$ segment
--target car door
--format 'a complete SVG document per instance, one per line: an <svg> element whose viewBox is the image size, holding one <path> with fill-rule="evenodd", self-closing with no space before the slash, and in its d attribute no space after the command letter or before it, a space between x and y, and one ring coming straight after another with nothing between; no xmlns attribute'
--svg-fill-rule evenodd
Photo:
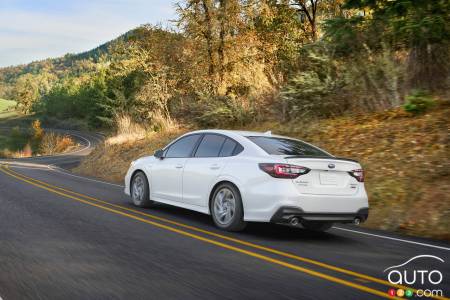
<svg viewBox="0 0 450 300"><path fill-rule="evenodd" d="M200 134L194 134L192 135L184 136L167 147L164 151L163 158L158 160L152 165L151 174L151 185L150 187L151 199L158 200L158 199L181 202L182 200L182 176L186 161L191 155L201 136Z"/></svg>
<svg viewBox="0 0 450 300"><path fill-rule="evenodd" d="M200 206L204 207L208 205L208 201L211 187L225 165L227 160L226 156L230 156L237 144L236 142L222 135L216 134L205 134L200 143L193 157L189 158L186 163L183 174L183 202L192 205Z"/></svg>

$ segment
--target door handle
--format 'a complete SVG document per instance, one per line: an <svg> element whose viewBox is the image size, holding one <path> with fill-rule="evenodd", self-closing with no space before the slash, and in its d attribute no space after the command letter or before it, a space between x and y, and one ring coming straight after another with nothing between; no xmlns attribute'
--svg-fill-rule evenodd
<svg viewBox="0 0 450 300"><path fill-rule="evenodd" d="M217 164L214 164L210 166L210 169L215 170L219 169L221 167Z"/></svg>
<svg viewBox="0 0 450 300"><path fill-rule="evenodd" d="M176 167L175 168L179 169L184 167L183 166L182 164L178 164L174 166Z"/></svg>

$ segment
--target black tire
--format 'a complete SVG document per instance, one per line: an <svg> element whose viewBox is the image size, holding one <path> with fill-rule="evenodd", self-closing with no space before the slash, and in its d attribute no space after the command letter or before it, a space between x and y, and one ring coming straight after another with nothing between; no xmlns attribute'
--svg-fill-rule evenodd
<svg viewBox="0 0 450 300"><path fill-rule="evenodd" d="M243 220L244 212L243 208L242 199L239 191L233 184L229 183L222 183L215 188L210 202L210 210L212 218L214 222L217 227L223 230L236 232L237 231L242 231L246 227L247 223ZM214 206L217 198L218 194L225 191L231 192L234 199L234 212L229 222L225 223L219 219L216 215Z"/></svg>
<svg viewBox="0 0 450 300"><path fill-rule="evenodd" d="M331 222L326 222L308 221L304 221L303 223L302 221L302 225L305 229L316 232L324 232L330 229L333 225L333 223Z"/></svg>
<svg viewBox="0 0 450 300"><path fill-rule="evenodd" d="M130 191L132 202L135 206L144 208L145 207L151 207L154 203L155 202L150 200L150 192L148 180L146 176L143 172L139 171L133 175L130 185ZM138 192L134 190L134 186L136 185L139 184L139 188L140 192L138 194Z"/></svg>

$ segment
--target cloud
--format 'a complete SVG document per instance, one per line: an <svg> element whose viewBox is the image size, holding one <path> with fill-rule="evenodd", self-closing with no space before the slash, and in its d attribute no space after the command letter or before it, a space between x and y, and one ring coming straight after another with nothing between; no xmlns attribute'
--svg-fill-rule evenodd
<svg viewBox="0 0 450 300"><path fill-rule="evenodd" d="M33 0L19 0L15 1L3 0L0 6L0 66L24 63L49 57L60 56L66 53L76 53L86 51L114 38L137 26L147 23L160 23L168 25L168 20L175 18L175 12L173 8L173 2L165 0L93 0L89 1L85 0L74 1L69 3L65 1Z"/></svg>

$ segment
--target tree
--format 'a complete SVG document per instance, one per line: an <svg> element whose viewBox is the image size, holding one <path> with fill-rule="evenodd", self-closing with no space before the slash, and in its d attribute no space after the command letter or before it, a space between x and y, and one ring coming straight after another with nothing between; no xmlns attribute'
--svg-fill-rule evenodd
<svg viewBox="0 0 450 300"><path fill-rule="evenodd" d="M205 42L207 55L206 59L208 67L208 73L211 77L215 75L216 69L214 43L215 43L213 35L215 24L213 24L213 18L212 14L214 9L212 0L191 0L177 3L177 11L180 17L178 21L178 26L189 36L195 40L201 40Z"/></svg>
<svg viewBox="0 0 450 300"><path fill-rule="evenodd" d="M171 116L169 108L169 101L177 95L177 85L181 77L175 68L173 61L168 63L164 57L165 53L171 48L170 38L165 35L160 35L159 29L148 28L146 29L141 28L143 31L138 34L143 35L147 29L149 40L145 39L141 43L140 40L134 40L129 43L123 43L116 46L114 50L108 72L108 80L109 90L107 93L107 98L102 104L103 109L108 113L102 118L113 118L116 114L132 116L135 121L144 122L148 123L155 128L159 128L171 124ZM157 40L152 39L153 33L159 36ZM167 49L154 46L164 44ZM173 60L173 58L168 57L167 60Z"/></svg>
<svg viewBox="0 0 450 300"><path fill-rule="evenodd" d="M18 105L20 110L25 113L29 113L33 104L39 96L39 91L38 84L35 78L32 74L26 74L19 77L16 83L15 88L14 94L16 101L17 99Z"/></svg>
<svg viewBox="0 0 450 300"><path fill-rule="evenodd" d="M330 43L335 46L339 53L343 55L350 55L362 50L367 46L372 49L381 50L384 44L388 44L391 49L408 51L408 79L410 87L433 89L445 85L450 66L449 60L450 22L450 2L446 0L382 0L378 1L356 0L347 0L343 6L344 9L355 12L348 17L343 16L329 20L326 25L327 37Z"/></svg>
<svg viewBox="0 0 450 300"><path fill-rule="evenodd" d="M194 51L197 55L197 64L198 68L196 78L202 77L209 81L213 94L220 95L233 94L239 96L246 94L249 89L249 82L253 80L248 73L253 72L252 77L262 82L268 82L269 74L254 74L262 70L271 72L270 68L265 68L265 64L271 62L265 61L264 48L256 26L261 9L261 4L256 0L245 1L241 0L187 0L177 4L177 10L179 15L178 26L185 34L187 38L196 42ZM202 67L209 72L202 74ZM267 78L261 81L261 77Z"/></svg>
<svg viewBox="0 0 450 300"><path fill-rule="evenodd" d="M40 98L51 90L53 84L56 82L57 78L55 75L44 70L40 73L36 75L29 73L20 76L17 80L14 87L13 93L14 99L17 100L19 109L24 113L29 114L32 110L33 106Z"/></svg>
<svg viewBox="0 0 450 300"><path fill-rule="evenodd" d="M297 9L300 14L301 18L306 18L306 21L308 24L309 33L312 41L315 42L317 39L317 16L318 4L320 0L293 0L292 5L297 8Z"/></svg>

